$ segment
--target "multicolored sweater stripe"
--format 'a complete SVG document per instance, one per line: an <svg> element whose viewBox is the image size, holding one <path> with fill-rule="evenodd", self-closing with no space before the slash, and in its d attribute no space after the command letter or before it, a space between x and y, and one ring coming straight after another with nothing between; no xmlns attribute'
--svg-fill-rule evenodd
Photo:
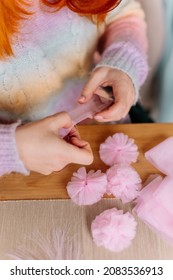
<svg viewBox="0 0 173 280"><path fill-rule="evenodd" d="M83 85L87 78L88 73L96 67L100 67L104 66L119 69L127 73L132 80L136 91L136 100L138 99L139 89L144 82L148 73L146 25L143 12L139 4L136 0L123 0L120 5L108 14L106 20L105 24L99 27L88 19L80 16L74 13L67 8L63 8L59 11L55 13L50 13L40 8L38 0L31 0L33 15L26 20L22 22L20 33L14 36L13 41L13 48L15 56L0 62L0 118L1 122L0 129L0 176L6 173L17 172L25 174L29 173L20 159L18 153L15 140L15 132L16 128L19 124L18 119L22 123L39 119L55 113L63 109L68 111L68 102L67 98L69 91L74 94L76 86ZM102 39L100 60L95 65L93 60L100 38Z"/></svg>

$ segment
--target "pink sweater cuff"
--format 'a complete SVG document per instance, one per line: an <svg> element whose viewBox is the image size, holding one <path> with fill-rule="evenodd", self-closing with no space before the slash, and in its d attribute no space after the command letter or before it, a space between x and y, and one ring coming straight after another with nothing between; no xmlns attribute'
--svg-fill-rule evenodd
<svg viewBox="0 0 173 280"><path fill-rule="evenodd" d="M139 94L139 89L140 87L144 82L147 76L148 72L148 68L147 57L144 53L140 52L138 48L130 42L117 42L108 47L104 52L100 61L96 66L96 68L105 66L120 70L126 73L131 79L134 85L135 90L136 94L136 98L135 102L137 101Z"/></svg>
<svg viewBox="0 0 173 280"><path fill-rule="evenodd" d="M149 68L148 66L147 49L147 43L148 45L146 34L146 24L143 19L136 16L129 16L122 19L117 20L108 27L102 39L102 54L101 59L96 66L96 68L104 66L109 67L120 70L126 73L131 79L134 85L136 93L136 101L138 98L139 93L139 89L144 82L147 76Z"/></svg>
<svg viewBox="0 0 173 280"><path fill-rule="evenodd" d="M21 173L25 175L29 175L29 172L25 167L19 156L17 149L15 135L16 127L21 124L19 123L21 122L16 122L16 123L9 125L0 125L0 176L5 175L3 174L14 172Z"/></svg>

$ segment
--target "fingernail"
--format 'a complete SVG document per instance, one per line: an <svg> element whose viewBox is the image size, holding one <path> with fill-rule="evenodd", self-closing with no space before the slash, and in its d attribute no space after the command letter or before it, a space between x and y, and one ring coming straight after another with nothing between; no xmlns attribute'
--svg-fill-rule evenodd
<svg viewBox="0 0 173 280"><path fill-rule="evenodd" d="M82 96L81 96L78 101L80 102L84 102L86 99L86 97Z"/></svg>
<svg viewBox="0 0 173 280"><path fill-rule="evenodd" d="M94 118L97 120L100 120L105 119L101 116L95 116Z"/></svg>

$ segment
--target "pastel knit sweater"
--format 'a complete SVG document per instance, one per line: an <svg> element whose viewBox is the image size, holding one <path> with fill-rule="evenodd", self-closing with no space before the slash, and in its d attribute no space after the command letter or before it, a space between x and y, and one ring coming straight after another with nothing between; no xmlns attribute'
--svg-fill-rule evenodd
<svg viewBox="0 0 173 280"><path fill-rule="evenodd" d="M52 114L62 111L69 111L80 95L83 86L87 79L87 75L93 68L105 66L119 69L127 73L132 80L135 88L137 100L139 88L145 80L148 70L146 50L147 50L146 27L144 19L144 14L139 4L134 0L123 0L119 6L109 13L106 18L106 24L99 27L87 18L78 15L67 8L63 8L55 13L51 13L39 7L39 0L30 0L34 14L22 21L20 33L15 35L13 39L13 45L14 56L8 57L8 59L0 62L0 171L0 175L12 172L19 172L25 174L29 174L19 156L16 145L15 138L15 130L18 125L26 122L40 119ZM102 37L101 56L99 61L95 66L93 58L94 54L97 50L97 44Z"/></svg>

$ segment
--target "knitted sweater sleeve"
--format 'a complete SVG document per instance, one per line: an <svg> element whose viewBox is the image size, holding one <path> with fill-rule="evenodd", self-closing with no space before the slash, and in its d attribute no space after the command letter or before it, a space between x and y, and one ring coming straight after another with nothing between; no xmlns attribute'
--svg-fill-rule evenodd
<svg viewBox="0 0 173 280"><path fill-rule="evenodd" d="M105 31L103 35L100 40L100 48L101 58L95 68L106 66L121 70L127 74L131 78L135 88L136 96L136 101L139 95L139 89L142 85L146 78L148 73L147 50L147 44L148 46L146 31L146 25L144 13L139 3L135 0L123 0L118 9L118 7L108 14L106 21L107 26Z"/></svg>
<svg viewBox="0 0 173 280"><path fill-rule="evenodd" d="M29 173L25 167L23 163L19 157L16 144L15 135L16 128L20 123L21 122L16 122L16 123L9 125L4 125L0 124L0 176L11 173L12 172L16 172L21 173L25 175L28 175Z"/></svg>

